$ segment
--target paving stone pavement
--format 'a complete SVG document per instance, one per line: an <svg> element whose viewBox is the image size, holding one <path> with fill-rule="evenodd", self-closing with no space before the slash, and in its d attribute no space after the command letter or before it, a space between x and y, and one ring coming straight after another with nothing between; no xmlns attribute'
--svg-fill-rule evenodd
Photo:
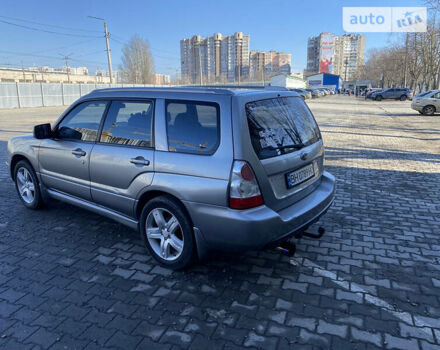
<svg viewBox="0 0 440 350"><path fill-rule="evenodd" d="M248 252L241 254L214 254L211 259L183 272L172 272L157 266L140 244L137 233L107 219L63 203L53 201L44 211L29 211L21 205L4 164L7 138L18 132L31 130L28 121L36 117L28 110L13 111L15 124L20 117L20 131L12 123L8 130L7 111L0 111L0 250L0 347L7 349L239 349L440 349L440 116L426 117L409 110L409 102L385 101L379 103L343 96L329 96L309 103L320 125L326 146L326 167L338 179L335 203L320 222L328 231L320 240L304 239L298 240L296 257L292 259L270 251ZM59 110L47 108L38 110L50 122Z"/></svg>

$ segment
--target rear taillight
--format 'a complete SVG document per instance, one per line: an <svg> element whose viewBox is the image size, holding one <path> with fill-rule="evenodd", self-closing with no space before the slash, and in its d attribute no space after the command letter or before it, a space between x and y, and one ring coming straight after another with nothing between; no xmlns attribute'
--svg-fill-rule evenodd
<svg viewBox="0 0 440 350"><path fill-rule="evenodd" d="M419 103L420 103L420 100L417 100L414 102Z"/></svg>
<svg viewBox="0 0 440 350"><path fill-rule="evenodd" d="M234 161L231 173L230 182L229 206L233 209L247 209L259 206L264 203L258 184L251 166L246 161Z"/></svg>

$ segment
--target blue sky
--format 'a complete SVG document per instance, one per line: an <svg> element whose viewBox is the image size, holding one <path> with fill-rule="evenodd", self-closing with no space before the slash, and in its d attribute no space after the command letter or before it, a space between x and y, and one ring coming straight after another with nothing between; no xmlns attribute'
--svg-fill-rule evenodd
<svg viewBox="0 0 440 350"><path fill-rule="evenodd" d="M174 75L180 66L179 40L197 34L209 36L216 32L227 35L240 31L251 35L250 42L251 49L284 51L292 54L293 71L301 71L305 67L307 38L325 31L332 32L339 35L344 34L342 27L342 6L423 6L422 0L339 0L264 0L230 0L218 1L206 0L116 1L109 0L105 1L82 0L68 1L2 0L0 16L0 66L11 65L20 65L22 60L25 66L35 65L47 65L58 67L63 65L62 55L69 54L72 58L70 66L87 66L93 74L96 68L107 69L107 63L102 22L87 18L88 15L106 18L110 33L114 35L110 42L114 70L120 63L122 43L128 41L133 34L138 34L150 41L157 72ZM366 38L366 49L385 46L397 38L385 33L367 33ZM31 30L1 22L5 21L48 31L59 31L72 35L62 35ZM31 22L12 20L8 18L24 19ZM73 28L68 30L56 26ZM43 26L30 22L47 24Z"/></svg>

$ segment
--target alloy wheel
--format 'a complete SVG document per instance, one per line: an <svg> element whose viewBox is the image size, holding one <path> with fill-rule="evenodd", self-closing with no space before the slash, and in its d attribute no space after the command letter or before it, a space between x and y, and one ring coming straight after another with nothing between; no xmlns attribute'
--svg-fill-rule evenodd
<svg viewBox="0 0 440 350"><path fill-rule="evenodd" d="M182 253L184 245L184 237L181 225L176 217L169 211L163 208L154 208L148 215L146 219L145 232L147 239L155 253L161 258L168 261L173 261L180 257Z"/></svg>
<svg viewBox="0 0 440 350"><path fill-rule="evenodd" d="M20 167L17 172L17 179L16 179L19 192L20 196L25 203L32 204L35 199L35 186L34 182L30 173L26 168L22 167Z"/></svg>

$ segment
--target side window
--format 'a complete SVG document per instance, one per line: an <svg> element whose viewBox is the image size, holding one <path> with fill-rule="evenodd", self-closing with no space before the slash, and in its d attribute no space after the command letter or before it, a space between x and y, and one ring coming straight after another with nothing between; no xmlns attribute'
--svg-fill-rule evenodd
<svg viewBox="0 0 440 350"><path fill-rule="evenodd" d="M152 119L154 106L152 101L112 101L106 117L99 142L143 147L152 147Z"/></svg>
<svg viewBox="0 0 440 350"><path fill-rule="evenodd" d="M440 92L438 92L432 96L432 98L439 99L440 99Z"/></svg>
<svg viewBox="0 0 440 350"><path fill-rule="evenodd" d="M218 147L219 143L219 124L220 114L219 105L215 103L188 101L166 101L167 132L169 151L206 155L210 155L214 153Z"/></svg>
<svg viewBox="0 0 440 350"><path fill-rule="evenodd" d="M92 142L96 141L99 127L108 102L104 101L93 101L82 103L75 107L61 122L58 127L57 137L61 139L88 141Z"/></svg>

